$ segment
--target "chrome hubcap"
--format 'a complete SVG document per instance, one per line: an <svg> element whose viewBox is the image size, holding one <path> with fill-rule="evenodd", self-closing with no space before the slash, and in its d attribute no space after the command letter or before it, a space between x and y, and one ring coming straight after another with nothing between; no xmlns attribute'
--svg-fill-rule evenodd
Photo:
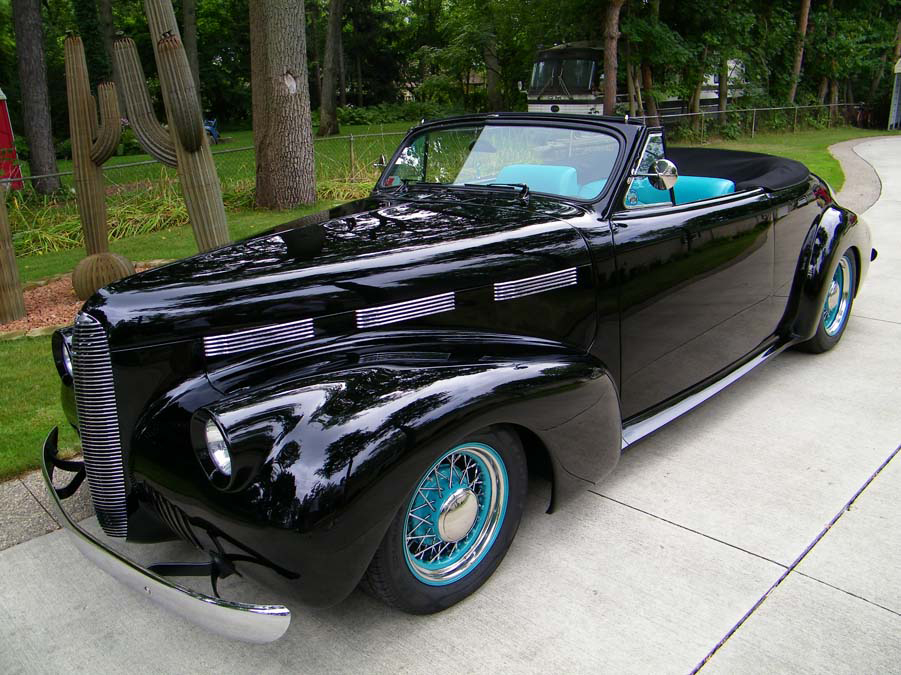
<svg viewBox="0 0 901 675"><path fill-rule="evenodd" d="M465 537L471 529L477 518L479 507L477 498L471 489L458 489L444 502L439 513L437 527L439 535L444 542L457 542Z"/></svg>

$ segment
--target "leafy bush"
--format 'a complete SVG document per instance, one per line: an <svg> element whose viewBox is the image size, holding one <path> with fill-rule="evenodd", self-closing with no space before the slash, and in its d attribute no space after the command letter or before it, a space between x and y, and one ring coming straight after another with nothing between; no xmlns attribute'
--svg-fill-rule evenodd
<svg viewBox="0 0 901 675"><path fill-rule="evenodd" d="M24 137L20 136L15 136L15 147L18 158L22 161L27 161L30 157L30 149Z"/></svg>
<svg viewBox="0 0 901 675"><path fill-rule="evenodd" d="M68 160L72 159L72 153L71 140L68 138L57 143L55 149L57 159Z"/></svg>
<svg viewBox="0 0 901 675"><path fill-rule="evenodd" d="M131 128L126 127L123 130L119 145L117 155L137 155L144 154L144 151Z"/></svg>
<svg viewBox="0 0 901 675"><path fill-rule="evenodd" d="M346 106L338 109L337 113L339 124L346 125L365 125L388 124L400 121L408 121L417 122L423 119L433 119L450 116L461 112L459 107L443 105L435 102L424 101L394 104L381 104L373 106L363 107Z"/></svg>
<svg viewBox="0 0 901 675"><path fill-rule="evenodd" d="M416 98L420 100L446 105L452 105L458 102L461 97L461 91L459 83L454 79L447 75L431 75L424 80L415 91Z"/></svg>

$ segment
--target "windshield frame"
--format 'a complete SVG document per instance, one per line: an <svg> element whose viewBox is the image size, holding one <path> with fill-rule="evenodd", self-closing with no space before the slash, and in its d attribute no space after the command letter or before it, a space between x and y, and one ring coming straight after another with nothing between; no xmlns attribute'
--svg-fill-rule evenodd
<svg viewBox="0 0 901 675"><path fill-rule="evenodd" d="M617 156L608 175L604 188L595 196L587 198L530 190L534 196L587 206L605 204L617 190L630 147L636 138L629 138L617 124L598 116L586 116L566 118L556 114L545 115L524 113L505 115L495 113L487 116L464 116L431 122L415 127L409 131L383 168L373 189L373 193L397 195L408 188L404 185L386 185L385 180L390 177L392 169L404 150L420 135L436 131L477 126L493 126L508 127L512 126L557 128L563 130L602 133L616 140L618 144ZM435 183L433 184L449 190L470 191L475 188L461 184ZM516 197L516 193L498 185L494 192ZM409 187L415 191L415 186Z"/></svg>

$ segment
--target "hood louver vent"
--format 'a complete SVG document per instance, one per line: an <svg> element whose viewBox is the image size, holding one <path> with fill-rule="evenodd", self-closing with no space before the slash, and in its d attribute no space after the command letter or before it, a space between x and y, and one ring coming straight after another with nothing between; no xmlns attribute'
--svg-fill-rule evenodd
<svg viewBox="0 0 901 675"><path fill-rule="evenodd" d="M494 301L500 301L509 300L577 284L577 268L570 268L558 272L550 273L513 281L494 284Z"/></svg>

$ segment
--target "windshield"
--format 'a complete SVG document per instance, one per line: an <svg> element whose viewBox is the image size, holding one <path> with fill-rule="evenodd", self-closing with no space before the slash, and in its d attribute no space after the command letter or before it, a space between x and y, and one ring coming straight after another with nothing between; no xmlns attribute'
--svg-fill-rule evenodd
<svg viewBox="0 0 901 675"><path fill-rule="evenodd" d="M598 63L596 59L586 58L571 58L557 59L542 59L535 62L533 66L532 77L530 82L529 93L534 96L546 93L563 94L582 94L591 93L595 87L595 75Z"/></svg>
<svg viewBox="0 0 901 675"><path fill-rule="evenodd" d="M568 59L563 61L562 74L562 78L563 82L571 93L590 91L595 67L595 61L586 59Z"/></svg>
<svg viewBox="0 0 901 675"><path fill-rule="evenodd" d="M536 61L533 67L532 77L530 85L530 90L541 90L549 84L553 76L555 68L560 62L551 60Z"/></svg>
<svg viewBox="0 0 901 675"><path fill-rule="evenodd" d="M387 170L381 186L402 189L418 183L463 187L482 187L527 186L531 191L566 197L594 199L602 192L619 153L619 143L616 138L601 131L590 131L541 126L490 124L436 129L420 133L407 141L396 160Z"/></svg>

